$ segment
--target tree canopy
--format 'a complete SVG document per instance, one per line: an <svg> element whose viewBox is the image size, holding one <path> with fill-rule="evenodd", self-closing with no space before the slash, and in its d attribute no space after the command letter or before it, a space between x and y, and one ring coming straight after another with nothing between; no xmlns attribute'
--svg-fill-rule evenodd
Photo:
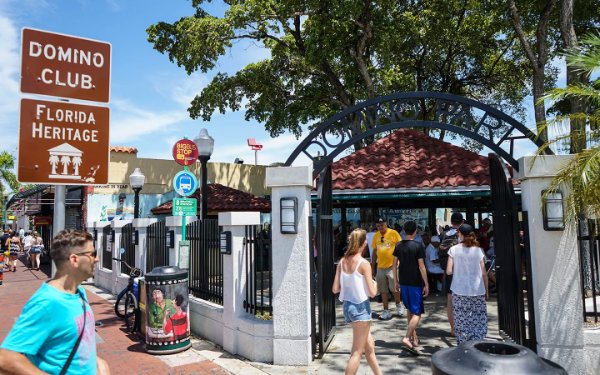
<svg viewBox="0 0 600 375"><path fill-rule="evenodd" d="M215 112L244 109L247 120L253 119L263 124L273 137L287 131L299 136L303 127L323 120L342 110L367 99L393 92L418 90L447 92L467 96L498 107L514 115L519 115L523 109L519 104L529 92L527 60L519 50L518 42L509 31L505 2L469 0L373 1L269 0L225 1L226 9L223 17L213 16L203 9L204 0L193 0L194 13L173 23L159 22L147 28L149 42L190 74L197 71L215 73L214 78L194 99L189 108L190 117L209 121ZM217 63L236 41L247 39L269 50L271 57L248 65L233 74L216 70Z"/></svg>

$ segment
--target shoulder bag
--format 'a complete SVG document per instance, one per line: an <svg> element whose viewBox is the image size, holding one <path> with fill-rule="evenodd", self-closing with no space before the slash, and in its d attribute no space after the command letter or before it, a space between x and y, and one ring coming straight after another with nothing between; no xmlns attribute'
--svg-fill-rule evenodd
<svg viewBox="0 0 600 375"><path fill-rule="evenodd" d="M82 295L78 293L81 299L82 303L84 319L82 329L73 348L72 349L70 354L65 364L60 373L60 375L65 375L73 359L75 354L77 351L83 335L85 331L86 327L86 310L85 301Z"/></svg>

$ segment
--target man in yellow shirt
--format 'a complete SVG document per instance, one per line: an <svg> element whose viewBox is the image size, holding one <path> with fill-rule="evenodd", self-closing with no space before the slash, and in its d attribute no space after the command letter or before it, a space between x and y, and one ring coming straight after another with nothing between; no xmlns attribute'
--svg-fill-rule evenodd
<svg viewBox="0 0 600 375"><path fill-rule="evenodd" d="M404 308L400 302L400 293L395 291L393 270L394 252L396 244L401 241L401 236L396 230L388 228L387 221L383 218L379 218L376 222L377 231L373 237L372 243L373 253L371 262L373 270L373 274L376 275L376 279L379 293L381 294L383 306L383 311L379 315L379 319L384 320L391 319L392 315L388 308L389 291L394 291L393 294L396 305L398 316L404 316Z"/></svg>

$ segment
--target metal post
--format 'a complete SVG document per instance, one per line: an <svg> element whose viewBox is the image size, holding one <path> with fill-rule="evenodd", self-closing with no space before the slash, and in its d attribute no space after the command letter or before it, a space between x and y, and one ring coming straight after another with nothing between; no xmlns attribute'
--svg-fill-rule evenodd
<svg viewBox="0 0 600 375"><path fill-rule="evenodd" d="M257 154L258 150L255 150L255 165L257 165Z"/></svg>
<svg viewBox="0 0 600 375"><path fill-rule="evenodd" d="M141 188L133 188L135 194L134 197L134 219L140 218L139 217L139 193L141 190Z"/></svg>
<svg viewBox="0 0 600 375"><path fill-rule="evenodd" d="M199 158L201 162L201 172L202 176L201 187L201 193L202 197L201 206L201 219L206 219L207 215L207 180L208 182L207 175L207 163L211 156L200 156Z"/></svg>
<svg viewBox="0 0 600 375"><path fill-rule="evenodd" d="M65 212L66 190L66 185L54 185L54 199L53 222L53 237L57 235L61 231L65 228ZM56 266L54 262L51 262L52 268L51 274L53 278L56 271Z"/></svg>

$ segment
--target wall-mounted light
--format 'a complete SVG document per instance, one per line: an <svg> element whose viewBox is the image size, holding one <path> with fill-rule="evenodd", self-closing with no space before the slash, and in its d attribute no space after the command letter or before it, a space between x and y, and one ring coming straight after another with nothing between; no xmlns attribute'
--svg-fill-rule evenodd
<svg viewBox="0 0 600 375"><path fill-rule="evenodd" d="M224 231L220 233L220 250L221 254L231 254L232 242L232 236L231 231Z"/></svg>
<svg viewBox="0 0 600 375"><path fill-rule="evenodd" d="M297 221L298 201L296 197L285 197L280 199L280 232L283 234L297 234Z"/></svg>
<svg viewBox="0 0 600 375"><path fill-rule="evenodd" d="M132 236L131 240L133 245L138 245L139 243L139 234L138 230L133 230L132 232Z"/></svg>
<svg viewBox="0 0 600 375"><path fill-rule="evenodd" d="M109 239L108 239L110 243L114 243L115 241L115 231L114 229L109 232Z"/></svg>
<svg viewBox="0 0 600 375"><path fill-rule="evenodd" d="M169 248L174 248L175 246L175 234L174 230L169 230L171 231L167 231L166 236L166 247Z"/></svg>
<svg viewBox="0 0 600 375"><path fill-rule="evenodd" d="M564 220L563 195L561 191L557 190L558 191L550 192L542 191L542 196L546 195L543 205L542 214L543 212L543 226L545 231L559 231L565 229Z"/></svg>

